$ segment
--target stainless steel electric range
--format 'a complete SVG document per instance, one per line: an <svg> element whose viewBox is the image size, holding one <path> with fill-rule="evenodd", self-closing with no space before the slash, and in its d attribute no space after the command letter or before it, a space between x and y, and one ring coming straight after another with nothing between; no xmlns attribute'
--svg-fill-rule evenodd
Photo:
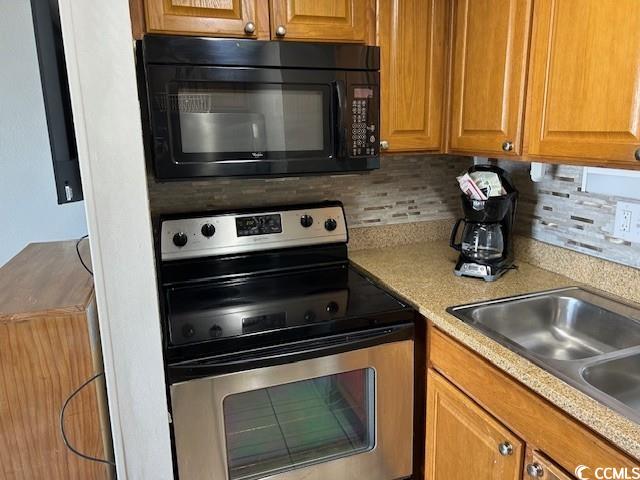
<svg viewBox="0 0 640 480"><path fill-rule="evenodd" d="M181 480L225 479L318 480L393 480L411 477L413 466L414 352L414 311L350 266L347 257L348 232L341 203L331 203L226 213L206 213L161 219L159 245L166 358L177 473Z"/></svg>

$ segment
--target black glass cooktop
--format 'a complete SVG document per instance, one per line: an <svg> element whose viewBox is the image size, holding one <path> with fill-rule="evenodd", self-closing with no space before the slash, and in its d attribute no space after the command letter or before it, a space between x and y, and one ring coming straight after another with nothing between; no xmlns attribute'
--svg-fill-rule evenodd
<svg viewBox="0 0 640 480"><path fill-rule="evenodd" d="M365 328L394 324L414 320L414 311L347 265L340 265L286 273L257 275L231 280L211 282L198 285L169 287L165 290L166 316L169 336L168 349L170 356L183 357L196 350L201 354L206 353L216 354L304 339Z"/></svg>

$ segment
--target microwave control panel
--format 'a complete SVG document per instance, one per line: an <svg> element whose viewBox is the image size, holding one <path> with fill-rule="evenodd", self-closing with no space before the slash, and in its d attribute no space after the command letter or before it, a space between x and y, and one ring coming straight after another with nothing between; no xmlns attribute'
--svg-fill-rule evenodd
<svg viewBox="0 0 640 480"><path fill-rule="evenodd" d="M351 134L350 150L350 157L369 156L378 155L378 144L377 117L375 113L377 110L374 87L366 86L354 86L352 90L351 103L351 108L352 118L350 136Z"/></svg>

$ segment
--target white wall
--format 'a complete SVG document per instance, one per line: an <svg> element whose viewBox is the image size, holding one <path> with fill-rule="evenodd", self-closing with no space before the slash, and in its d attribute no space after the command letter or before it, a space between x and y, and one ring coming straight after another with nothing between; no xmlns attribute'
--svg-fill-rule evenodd
<svg viewBox="0 0 640 480"><path fill-rule="evenodd" d="M57 204L53 172L39 73L29 0L0 0L0 211L0 267L30 242L68 239L80 237L86 233L84 202L61 205Z"/></svg>
<svg viewBox="0 0 640 480"><path fill-rule="evenodd" d="M152 233L143 146L140 107L138 100L128 0L59 0L60 11L87 215L95 286L118 480L173 480L173 474L168 412L162 351L162 341ZM123 244L123 232L128 234Z"/></svg>

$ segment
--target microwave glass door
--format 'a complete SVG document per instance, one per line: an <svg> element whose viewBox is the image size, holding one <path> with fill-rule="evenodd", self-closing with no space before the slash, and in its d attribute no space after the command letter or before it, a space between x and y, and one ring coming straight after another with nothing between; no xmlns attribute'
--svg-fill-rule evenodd
<svg viewBox="0 0 640 480"><path fill-rule="evenodd" d="M300 78L298 82L273 78L273 72L263 72L259 75L235 71L230 72L233 78L225 80L216 80L223 73L218 70L205 69L202 75L209 78L196 81L168 76L166 71L155 77L159 90L153 94L152 105L157 142L161 137L161 151L169 151L172 165L216 164L252 161L277 161L292 158L335 158L334 130L337 98L335 82L319 79L314 82L307 78Z"/></svg>
<svg viewBox="0 0 640 480"><path fill-rule="evenodd" d="M192 89L187 85L178 87L178 92L172 100L172 120L174 146L179 149L177 157L189 162L191 154L221 154L241 156L291 152L322 152L329 146L325 144L325 105L330 94L328 87L317 86L297 87L263 84L237 85L212 85Z"/></svg>
<svg viewBox="0 0 640 480"><path fill-rule="evenodd" d="M258 478L320 462L364 452L372 449L375 443L374 424L374 369L368 368L240 393L226 397L223 404L229 479L234 480Z"/></svg>

